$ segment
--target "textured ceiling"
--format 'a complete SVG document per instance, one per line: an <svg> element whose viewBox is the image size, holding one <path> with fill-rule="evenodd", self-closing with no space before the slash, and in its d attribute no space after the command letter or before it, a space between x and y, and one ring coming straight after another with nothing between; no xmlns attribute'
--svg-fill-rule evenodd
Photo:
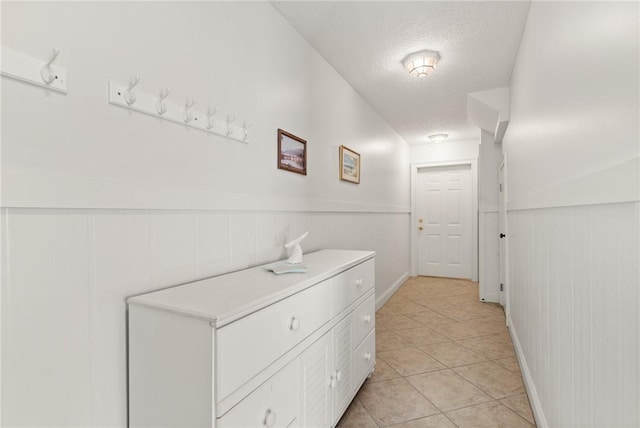
<svg viewBox="0 0 640 428"><path fill-rule="evenodd" d="M410 144L427 143L427 135L446 132L451 140L478 138L479 129L466 121L466 95L470 92L492 89L508 85L530 4L530 1L392 1L370 2L320 1L272 1L273 5L380 115ZM433 74L421 80L407 74L402 65L403 58L410 53L424 49L440 51L441 59Z"/></svg>

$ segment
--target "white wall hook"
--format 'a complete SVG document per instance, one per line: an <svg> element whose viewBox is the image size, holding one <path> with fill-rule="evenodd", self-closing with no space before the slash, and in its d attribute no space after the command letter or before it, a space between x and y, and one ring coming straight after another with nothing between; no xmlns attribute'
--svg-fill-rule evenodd
<svg viewBox="0 0 640 428"><path fill-rule="evenodd" d="M248 132L252 125L252 122L250 122L244 121L242 127L243 133L242 137L242 141L246 142L250 139L249 138Z"/></svg>
<svg viewBox="0 0 640 428"><path fill-rule="evenodd" d="M132 92L133 88L140 82L141 78L138 74L135 77L131 79L127 88L124 92L123 96L125 101L128 105L133 105L136 101L136 96L134 92Z"/></svg>
<svg viewBox="0 0 640 428"><path fill-rule="evenodd" d="M198 110L195 99L189 98L182 102L175 102L168 98L170 91L167 87L160 92L146 93L138 89L132 90L141 78L137 77L127 85L111 81L108 81L109 103L159 119L239 142L247 144L249 140L249 129L252 125L250 121L240 122L236 131L232 125L236 116L218 111L214 106L210 106L206 109ZM37 85L57 90L66 76L60 67L54 66L53 69L59 77L50 87L42 82L39 73L42 66L42 61L35 61L35 74L37 81ZM6 71L2 70L3 76Z"/></svg>
<svg viewBox="0 0 640 428"><path fill-rule="evenodd" d="M156 105L156 110L158 114L159 115L163 115L167 110L167 106L165 102L164 101L168 96L170 93L170 89L166 88L160 91L158 102L157 100Z"/></svg>
<svg viewBox="0 0 640 428"><path fill-rule="evenodd" d="M231 115L227 115L226 122L226 133L225 131L226 136L230 136L233 132L233 128L231 124L235 121L235 116Z"/></svg>
<svg viewBox="0 0 640 428"><path fill-rule="evenodd" d="M45 61L41 58L29 56L21 52L17 51L1 46L0 49L0 75L6 77L65 94L67 93L67 72L65 68L55 64L59 54L59 50L54 49L49 59Z"/></svg>
<svg viewBox="0 0 640 428"><path fill-rule="evenodd" d="M55 81L57 77L55 73L51 68L52 63L56 60L58 56L60 51L54 48L51 56L49 60L41 69L41 75L43 82L49 85Z"/></svg>
<svg viewBox="0 0 640 428"><path fill-rule="evenodd" d="M213 121L214 116L217 112L217 110L214 106L213 108L210 107L207 112L207 119L206 130L210 130L214 128L214 119Z"/></svg>
<svg viewBox="0 0 640 428"><path fill-rule="evenodd" d="M195 105L195 101L196 100L192 99L191 100L187 100L185 104L185 107L182 113L182 117L185 124L187 124L193 120L194 118L193 111L192 113L191 108Z"/></svg>

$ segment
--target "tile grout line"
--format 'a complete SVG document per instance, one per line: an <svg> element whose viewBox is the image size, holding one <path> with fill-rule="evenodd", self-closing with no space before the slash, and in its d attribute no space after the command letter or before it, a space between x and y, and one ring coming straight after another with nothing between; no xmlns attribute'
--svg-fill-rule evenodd
<svg viewBox="0 0 640 428"><path fill-rule="evenodd" d="M517 392L509 392L504 397L496 398L485 389L478 384L459 373L455 369L481 364L492 364L501 370L522 376L520 367L514 371L497 361L513 358L514 354L503 351L507 344L513 348L513 341L502 338L506 326L498 327L495 323L500 324L504 322L504 310L499 315L488 311L474 313L479 316L461 320L449 318L445 313L452 313L449 309L473 312L472 304L464 304L462 299L472 300L475 294L474 290L469 294L467 284L464 284L465 290L459 289L453 292L457 294L450 295L438 292L437 298L448 299L457 299L452 307L437 308L433 309L419 304L416 300L427 300L428 287L423 288L424 283L413 278L406 281L404 285L397 290L396 299L391 298L386 305L388 309L381 315L377 317L382 321L400 317L415 322L418 326L398 328L377 329L377 332L394 336L400 339L400 345L390 346L382 350L376 349L377 359L387 365L396 376L375 380L368 380L369 385L390 380L402 379L406 383L439 413L423 417L410 419L392 424L396 425L442 415L455 426L458 425L446 414L469 408L489 404L496 405L515 415L527 425L531 424L528 418L500 401L513 397L517 397L523 394L528 401L525 390ZM475 403L452 409L445 412L408 380L412 377L440 372L448 370L484 394L489 400L483 403ZM415 350L440 364L442 368L403 375L390 363L378 354L407 348ZM478 355L483 361L451 366L430 353L425 348L441 344L454 344L463 348L467 352ZM477 330L471 336L455 338L442 333L433 327L438 325L451 324L465 325L473 331L474 329L470 324L484 322L484 331ZM425 328L435 334L443 336L446 340L423 344L417 344L407 337L411 336L407 330ZM497 348L496 352L479 351L462 342L483 339L490 345L489 349ZM449 321L439 320L434 324L417 321L417 314L426 312L433 313ZM425 309L405 312L396 312L403 303L416 305ZM361 401L359 403L370 419L379 427L391 425L380 425ZM477 288L477 283L469 282L469 286ZM447 286L459 287L452 281ZM407 285L411 285L411 290L407 288L402 291ZM412 291L420 289L420 294ZM497 307L492 304L488 308ZM479 303L474 300L473 305Z"/></svg>

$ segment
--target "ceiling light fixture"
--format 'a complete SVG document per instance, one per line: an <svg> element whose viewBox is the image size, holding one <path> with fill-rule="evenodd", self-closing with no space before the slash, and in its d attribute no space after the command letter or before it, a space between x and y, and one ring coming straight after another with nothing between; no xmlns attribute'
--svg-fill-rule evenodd
<svg viewBox="0 0 640 428"><path fill-rule="evenodd" d="M428 138L429 139L431 143L442 143L447 139L448 135L449 134L431 134L433 135L429 135Z"/></svg>
<svg viewBox="0 0 640 428"><path fill-rule="evenodd" d="M436 65L440 59L439 53L434 51L425 50L408 55L403 61L404 66L411 75L418 77L424 77L430 74L434 71Z"/></svg>

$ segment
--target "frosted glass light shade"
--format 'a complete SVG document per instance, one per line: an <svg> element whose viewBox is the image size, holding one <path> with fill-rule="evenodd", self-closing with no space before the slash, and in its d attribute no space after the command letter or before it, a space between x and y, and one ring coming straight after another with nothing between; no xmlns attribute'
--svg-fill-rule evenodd
<svg viewBox="0 0 640 428"><path fill-rule="evenodd" d="M418 77L424 77L433 72L440 58L438 52L426 50L408 55L403 61L403 63L409 74Z"/></svg>
<svg viewBox="0 0 640 428"><path fill-rule="evenodd" d="M433 135L429 135L428 138L432 143L442 143L447 139L448 135L449 134L431 134Z"/></svg>

